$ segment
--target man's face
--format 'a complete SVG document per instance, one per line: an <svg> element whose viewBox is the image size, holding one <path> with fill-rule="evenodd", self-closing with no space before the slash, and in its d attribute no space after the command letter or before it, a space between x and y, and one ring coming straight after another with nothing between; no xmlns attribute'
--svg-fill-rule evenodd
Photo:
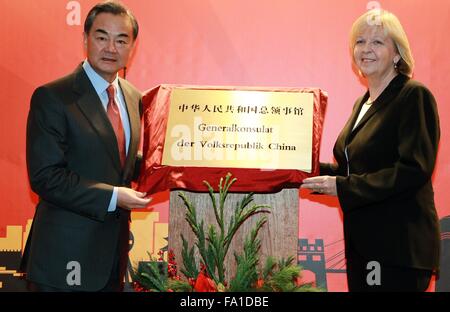
<svg viewBox="0 0 450 312"><path fill-rule="evenodd" d="M132 22L129 17L125 15L114 15L110 13L100 13L95 19L89 33L84 35L84 42L87 53L87 57L90 64L98 74L106 80L112 82L115 78L118 71L125 67L127 63L132 50L134 46Z"/></svg>

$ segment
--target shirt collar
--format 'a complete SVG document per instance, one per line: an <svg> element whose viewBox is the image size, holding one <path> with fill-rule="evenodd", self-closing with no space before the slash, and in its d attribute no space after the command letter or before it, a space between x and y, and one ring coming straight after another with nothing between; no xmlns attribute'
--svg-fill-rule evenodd
<svg viewBox="0 0 450 312"><path fill-rule="evenodd" d="M95 89L97 94L100 96L105 92L110 83L103 78L94 70L90 64L87 59L83 62L83 68L85 71L88 77ZM115 86L116 90L116 95L119 90L118 75L116 75L116 77L112 83Z"/></svg>

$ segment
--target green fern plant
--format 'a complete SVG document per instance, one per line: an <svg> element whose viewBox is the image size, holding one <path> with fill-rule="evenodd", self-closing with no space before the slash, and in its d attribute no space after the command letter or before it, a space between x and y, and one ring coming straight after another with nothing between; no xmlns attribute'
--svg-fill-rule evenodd
<svg viewBox="0 0 450 312"><path fill-rule="evenodd" d="M310 283L299 284L296 281L300 280L301 276L302 267L296 264L294 257L290 256L291 257L280 259L277 263L273 257L269 257L266 259L266 263L260 275L261 275L264 282L260 290L260 291L275 292L320 292L324 290L315 287Z"/></svg>
<svg viewBox="0 0 450 312"><path fill-rule="evenodd" d="M182 250L182 254L183 266L185 267L180 270L188 279L190 278L194 279L198 276L199 272L199 271L196 265L194 253L194 246L190 249L188 248L188 244L186 240L182 234L181 233L182 243L183 245Z"/></svg>
<svg viewBox="0 0 450 312"><path fill-rule="evenodd" d="M250 205L253 201L253 193L247 194L236 206L233 214L228 225L225 224L224 215L224 208L226 199L230 188L237 178L231 179L231 174L227 173L225 180L221 178L219 184L219 195L218 202L214 194L214 190L206 180L204 182L208 189L218 228L210 224L206 234L204 229L205 225L203 220L199 221L197 218L196 208L182 191L179 195L183 201L187 210L186 213L186 219L196 237L195 245L198 249L200 256L208 274L212 278L216 284L226 284L225 277L224 261L234 236L242 224L253 215L261 213L269 213L269 206L256 204ZM182 272L188 277L192 276L192 272L198 271L192 257L188 257L188 259L183 259L185 268ZM258 222L256 227L251 234L255 236L267 219L263 217ZM188 250L188 246L183 237L183 255L193 255L193 250Z"/></svg>
<svg viewBox="0 0 450 312"><path fill-rule="evenodd" d="M253 200L253 193L246 195L240 202L236 203L232 216L226 225L224 218L224 208L229 189L236 180L231 178L231 174L227 174L226 179L221 178L219 184L219 195L217 200L213 189L209 183L204 181L208 189L217 225L208 225L206 233L204 220L198 220L196 208L183 192L179 194L186 207L186 219L196 237L195 245L191 248L182 234L182 257L183 267L180 271L187 277L188 281L182 280L176 273L176 264L169 250L169 263L160 261L141 262L137 269L132 272L133 280L137 282L137 291L180 291L185 292L195 290L194 284L200 273L195 258L195 248L196 246L201 257L202 269L215 283L219 291L225 290L239 292L257 291L278 292L287 292L324 291L310 284L301 284L300 281L302 268L296 264L294 256L283 258L278 261L273 257L267 257L263 268L258 271L259 259L259 251L261 247L261 242L257 235L267 221L267 216L260 217L245 239L242 254L234 253L234 257L237 265L236 274L228 284L225 280L225 270L223 264L234 236L241 225L253 215L263 213L270 213L269 206L252 204ZM169 264L170 267L169 278L167 272ZM223 285L229 285L228 289Z"/></svg>
<svg viewBox="0 0 450 312"><path fill-rule="evenodd" d="M256 225L249 235L244 244L244 250L242 256L235 253L235 257L237 264L236 274L230 285L230 291L238 292L249 291L256 282L258 278L257 266L259 262L258 252L260 248L261 244L260 240L257 237L257 235L262 226L267 222L266 218L261 218Z"/></svg>
<svg viewBox="0 0 450 312"><path fill-rule="evenodd" d="M133 281L138 283L145 289L151 291L160 292L164 292L168 290L167 283L167 263L163 262L154 261L149 253L151 261L145 262L140 262L138 268L131 271L131 276Z"/></svg>

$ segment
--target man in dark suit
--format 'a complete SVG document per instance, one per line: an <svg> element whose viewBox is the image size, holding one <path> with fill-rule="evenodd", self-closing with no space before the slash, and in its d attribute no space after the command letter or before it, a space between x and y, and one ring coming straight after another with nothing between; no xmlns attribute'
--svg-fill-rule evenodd
<svg viewBox="0 0 450 312"><path fill-rule="evenodd" d="M118 77L118 71L125 68L138 34L138 23L129 10L117 2L105 2L95 5L88 14L84 27L84 43L88 57L73 73L36 89L32 97L27 126L27 165L31 187L39 196L33 223L25 249L21 266L26 275L31 290L40 291L122 291L123 279L127 264L130 212L131 208L145 208L150 201L145 195L130 188L136 165L140 133L140 117L141 95L130 83Z"/></svg>

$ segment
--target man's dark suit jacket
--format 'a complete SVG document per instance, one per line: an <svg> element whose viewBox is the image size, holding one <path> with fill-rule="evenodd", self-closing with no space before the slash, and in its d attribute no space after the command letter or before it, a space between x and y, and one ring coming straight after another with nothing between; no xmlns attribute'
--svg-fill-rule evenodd
<svg viewBox="0 0 450 312"><path fill-rule="evenodd" d="M370 261L375 260L385 265L438 270L439 265L440 234L431 180L436 158L440 134L438 114L435 99L427 88L403 75L398 74L373 104L353 131L352 130L362 106L369 97L368 93L357 100L350 118L340 134L334 147L334 156L337 164L321 164L321 175L336 175L337 191L344 218L344 236L347 250L351 248ZM348 163L344 154L347 147Z"/></svg>
<svg viewBox="0 0 450 312"><path fill-rule="evenodd" d="M113 191L113 186L129 186L134 172L140 133L140 116L141 94L130 84L119 77L119 83L123 93L130 122L130 142L125 166L121 170L116 137L104 108L94 88L83 69L80 65L73 73L58 80L37 88L32 96L27 128L27 164L30 183L32 188L39 196L33 223L24 253L21 266L27 274L27 279L33 282L61 289L69 289L93 291L102 289L110 276L115 257L120 247L121 261L121 271L125 269L127 257L129 228L129 211L119 208L113 213L107 212ZM72 261L78 261L81 269L81 286L69 286L66 280L68 275L74 267L68 264Z"/></svg>

